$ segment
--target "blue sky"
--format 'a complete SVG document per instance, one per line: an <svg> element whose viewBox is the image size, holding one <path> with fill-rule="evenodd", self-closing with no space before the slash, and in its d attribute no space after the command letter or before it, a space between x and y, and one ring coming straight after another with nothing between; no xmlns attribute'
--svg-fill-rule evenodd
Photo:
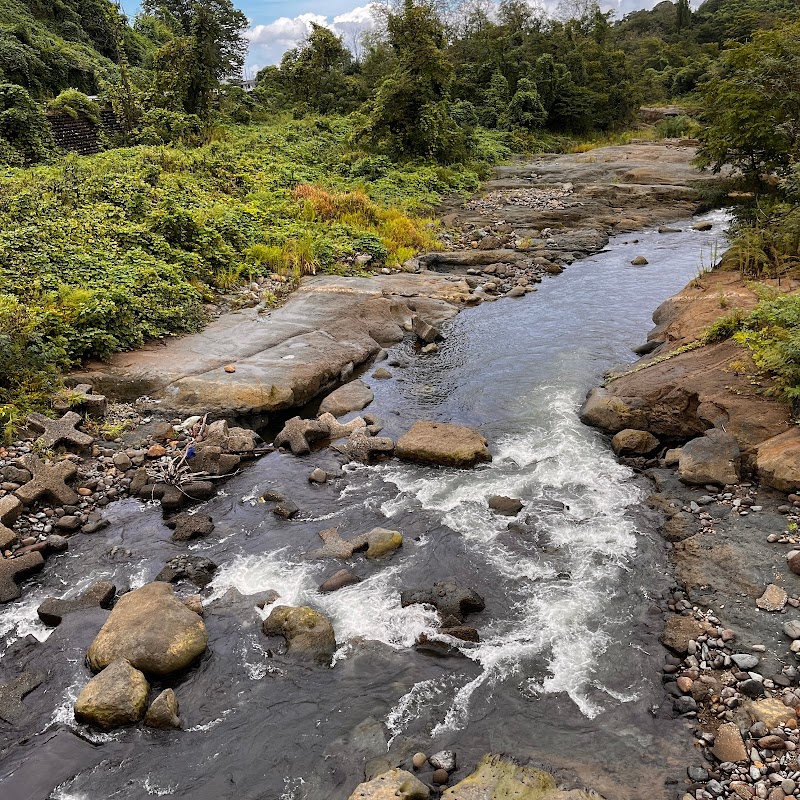
<svg viewBox="0 0 800 800"><path fill-rule="evenodd" d="M353 49L357 47L360 34L373 26L373 17L369 6L370 0L289 0L282 2L270 0L234 0L235 4L246 13L252 25L248 33L250 45L246 68L252 73L265 65L278 63L283 53L301 41L309 30L311 21L325 25L343 37L344 42ZM600 4L605 10L615 9L618 15L623 15L637 9L653 7L660 0L600 0ZM140 0L122 0L123 7L132 19L140 8ZM542 0L545 6L556 6L556 0Z"/></svg>

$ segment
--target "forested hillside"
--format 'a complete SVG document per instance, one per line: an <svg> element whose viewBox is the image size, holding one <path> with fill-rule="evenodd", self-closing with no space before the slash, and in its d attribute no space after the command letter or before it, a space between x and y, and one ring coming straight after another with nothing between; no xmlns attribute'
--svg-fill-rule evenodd
<svg viewBox="0 0 800 800"><path fill-rule="evenodd" d="M70 87L89 93L97 92L102 77L114 70L123 52L130 64L141 65L152 48L148 40L134 31L111 0L0 0L0 82L18 83L36 97L51 97Z"/></svg>

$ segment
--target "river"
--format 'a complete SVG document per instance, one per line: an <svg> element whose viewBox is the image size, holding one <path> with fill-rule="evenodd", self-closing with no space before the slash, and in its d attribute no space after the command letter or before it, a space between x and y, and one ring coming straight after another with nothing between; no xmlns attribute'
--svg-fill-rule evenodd
<svg viewBox="0 0 800 800"><path fill-rule="evenodd" d="M696 276L724 244L724 212L713 212L711 232L698 232L685 220L682 233L639 232L614 238L602 253L575 263L522 299L491 302L466 310L446 325L446 339L437 355L416 355L410 339L390 351L390 381L370 379L377 398L369 410L385 422L384 435L398 436L419 418L478 426L489 442L494 461L471 471L426 468L390 461L375 467L345 466L341 477L317 488L306 481L311 467L338 468L334 455L324 450L302 459L275 452L242 471L204 509L218 525L213 535L189 548L221 565L205 599L210 648L197 667L173 681L186 729L172 734L135 728L100 736L71 719L72 701L89 676L80 658L99 625L51 634L49 715L40 719L39 730L73 729L98 746L51 797L66 800L167 796L197 800L323 800L348 797L365 772L407 763L412 753L454 748L460 761L455 780L467 775L483 752L499 752L556 768L567 783L586 784L610 798L670 797L693 752L685 721L672 721L659 680L663 653L657 642L662 616L653 606L670 584L667 551L657 532L657 519L644 504L650 485L614 459L607 438L581 424L576 413L586 393L610 367L635 359L630 348L644 341L654 308ZM121 588L141 586L186 545L173 544L157 509L126 500L108 508L112 526L100 534L72 538L68 555L51 561L19 601L0 612L0 657L11 658L25 635L47 638L34 610L45 596L75 595L93 581L110 578ZM310 667L270 653L259 626L263 615L245 595L272 589L280 593L279 604L309 604L331 617L339 646L333 669ZM435 638L434 613L422 606L400 607L399 592L450 578L484 596L487 609L468 618L482 640L437 653L414 647L420 633ZM324 596L315 587L341 565L305 558L319 544L318 531L335 526L347 537L379 525L403 532L403 548L385 561L349 563L363 582ZM303 509L300 520L276 520L259 496L269 489L281 491ZM496 493L526 502L514 528L487 507L486 498ZM4 769L36 757L42 736L11 749ZM648 266L631 266L636 255L646 255Z"/></svg>

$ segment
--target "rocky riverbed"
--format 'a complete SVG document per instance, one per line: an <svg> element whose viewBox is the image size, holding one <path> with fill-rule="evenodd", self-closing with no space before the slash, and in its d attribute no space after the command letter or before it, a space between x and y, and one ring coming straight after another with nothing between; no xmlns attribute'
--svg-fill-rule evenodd
<svg viewBox="0 0 800 800"><path fill-rule="evenodd" d="M783 576L792 568L800 502L749 480L746 447L702 436L700 446L673 447L703 431L671 439L641 426L615 438L616 464L605 439L578 423L577 408L586 389L645 335L647 310L691 277L722 218L667 227L696 206L687 149L641 146L552 159L514 168L449 220L454 252L428 254L394 274L365 279L313 279L270 316L257 307L220 319L202 334L87 370L57 423L33 418L30 432L2 454L5 542L0 581L11 602L0 614L0 710L4 783L15 797L273 796L285 798L479 796L502 784L535 797L591 798L590 785L607 797L780 797L796 793L796 727L792 613L800 598ZM137 400L111 408L113 425L83 424L68 408L100 417L100 390ZM129 788L121 790L94 767L100 759L125 771ZM661 226L642 234L608 237L643 224ZM675 578L665 578L667 550L675 561ZM485 753L504 752L531 766ZM245 417L259 432L232 423Z"/></svg>

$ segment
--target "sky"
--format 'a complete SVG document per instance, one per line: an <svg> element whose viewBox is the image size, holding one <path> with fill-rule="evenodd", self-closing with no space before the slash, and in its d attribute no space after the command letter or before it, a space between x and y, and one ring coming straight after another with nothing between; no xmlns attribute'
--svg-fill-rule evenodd
<svg viewBox="0 0 800 800"><path fill-rule="evenodd" d="M374 25L368 0L239 0L234 0L235 5L247 15L251 25L246 34L250 44L246 67L247 72L253 75L263 66L279 63L284 52L293 47L309 33L311 21L324 25L342 37L346 45L352 49L357 46L361 33ZM603 10L614 10L619 17L641 8L652 8L660 0L599 0ZM131 19L139 9L139 0L123 0L122 4ZM555 0L545 0L544 5L556 6Z"/></svg>

